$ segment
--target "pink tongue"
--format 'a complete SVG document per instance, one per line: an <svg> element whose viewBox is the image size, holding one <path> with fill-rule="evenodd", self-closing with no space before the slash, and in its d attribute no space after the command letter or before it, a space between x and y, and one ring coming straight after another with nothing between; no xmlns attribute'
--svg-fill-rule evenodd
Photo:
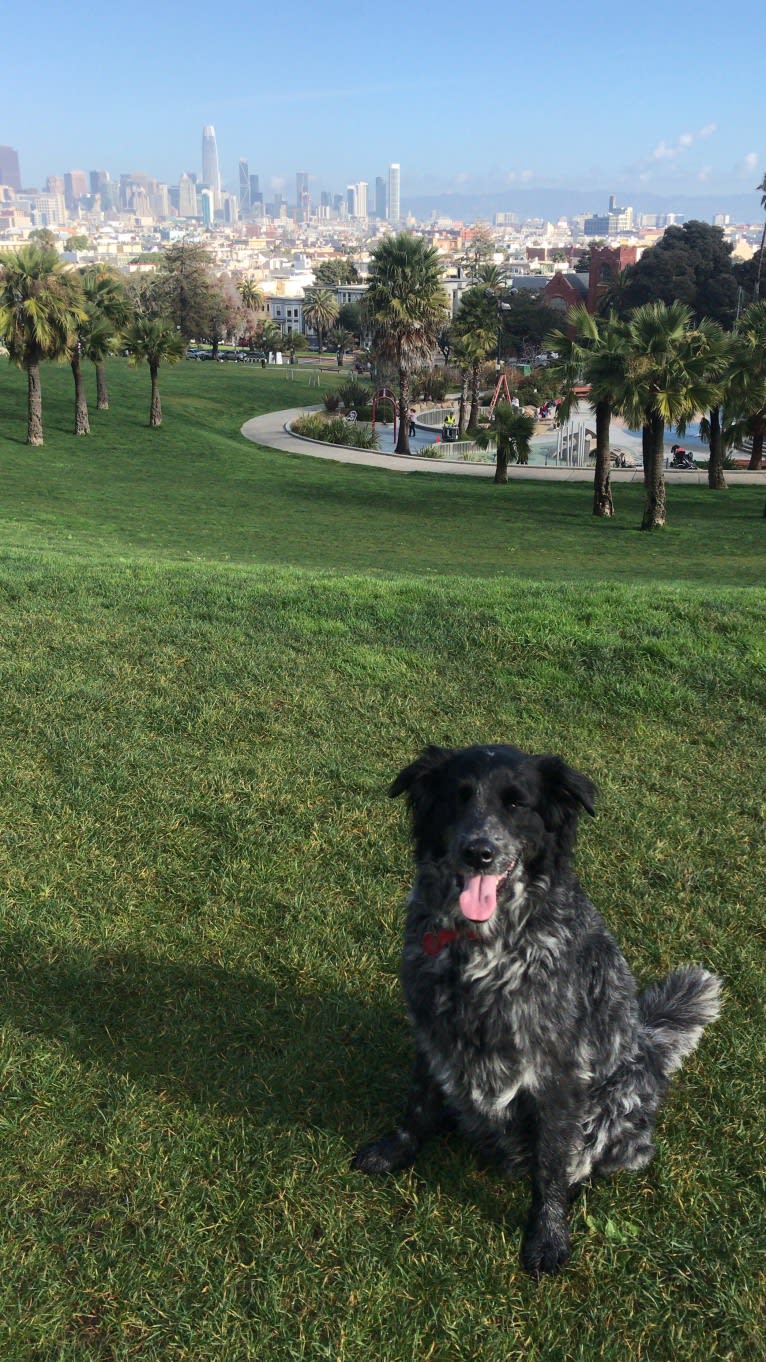
<svg viewBox="0 0 766 1362"><path fill-rule="evenodd" d="M486 921L492 917L497 905L497 887L501 876L497 875L472 876L467 881L459 899L460 908L464 916L471 921Z"/></svg>

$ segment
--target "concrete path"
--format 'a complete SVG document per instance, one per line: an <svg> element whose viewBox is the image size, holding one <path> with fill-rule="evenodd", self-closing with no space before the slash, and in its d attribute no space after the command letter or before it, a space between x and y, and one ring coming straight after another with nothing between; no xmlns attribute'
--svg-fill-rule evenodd
<svg viewBox="0 0 766 1362"><path fill-rule="evenodd" d="M287 428L293 420L319 407L300 407L271 413L251 419L242 426L241 433L245 438L272 449L344 463L382 468L395 473L429 472L493 478L494 466L490 464L474 464L412 455L408 456L329 445L292 434ZM527 479L593 483L593 468L559 468L509 465L508 480ZM751 485L766 486L766 470L755 472L726 470L726 478L730 486ZM665 470L665 482L707 485L707 471L688 472ZM643 469L639 467L631 469L612 469L611 478L613 483L643 482Z"/></svg>

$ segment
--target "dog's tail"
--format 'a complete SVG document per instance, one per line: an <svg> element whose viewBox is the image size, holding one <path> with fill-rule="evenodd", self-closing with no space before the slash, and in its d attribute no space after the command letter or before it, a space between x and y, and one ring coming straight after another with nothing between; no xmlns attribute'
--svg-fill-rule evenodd
<svg viewBox="0 0 766 1362"><path fill-rule="evenodd" d="M639 999L640 1016L664 1076L669 1076L697 1046L706 1025L716 1019L720 1010L721 980L704 969L688 967L671 972L665 980L648 988Z"/></svg>

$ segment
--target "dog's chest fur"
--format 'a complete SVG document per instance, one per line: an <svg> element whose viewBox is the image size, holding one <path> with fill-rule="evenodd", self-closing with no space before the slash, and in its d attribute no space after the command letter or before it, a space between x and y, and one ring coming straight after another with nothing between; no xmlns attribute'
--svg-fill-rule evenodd
<svg viewBox="0 0 766 1362"><path fill-rule="evenodd" d="M541 925L485 943L464 939L453 942L433 958L423 952L420 914L413 912L405 944L402 981L417 1044L444 1094L462 1111L468 1107L489 1122L504 1124L513 1100L522 1090L534 1094L560 1065L557 1020L571 1007L563 964L568 944L566 936L551 934Z"/></svg>

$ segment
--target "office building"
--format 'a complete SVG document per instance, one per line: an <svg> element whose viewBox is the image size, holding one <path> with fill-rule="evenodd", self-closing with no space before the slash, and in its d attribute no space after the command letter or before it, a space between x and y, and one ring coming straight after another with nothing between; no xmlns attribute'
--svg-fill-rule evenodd
<svg viewBox="0 0 766 1362"><path fill-rule="evenodd" d="M18 154L16 150L8 146L0 146L0 183L14 189L17 193L22 189L21 182Z"/></svg>
<svg viewBox="0 0 766 1362"><path fill-rule="evenodd" d="M305 172L296 172L296 222L305 222L309 220L311 212L311 203L309 189L309 174Z"/></svg>
<svg viewBox="0 0 766 1362"><path fill-rule="evenodd" d="M398 224L401 216L400 203L400 163L393 163L389 166L388 189L388 221L394 224Z"/></svg>
<svg viewBox="0 0 766 1362"><path fill-rule="evenodd" d="M385 178L381 176L377 176L375 183L375 215L378 220L382 221L386 219L387 211L387 188Z"/></svg>
<svg viewBox="0 0 766 1362"><path fill-rule="evenodd" d="M221 184L217 146L214 125L204 125L202 139L202 182L211 190L213 209L213 216L218 208L220 203Z"/></svg>
<svg viewBox="0 0 766 1362"><path fill-rule="evenodd" d="M240 158L238 170L238 209L240 217L246 218L250 215L251 201L251 178L249 174L249 166L247 160Z"/></svg>
<svg viewBox="0 0 766 1362"><path fill-rule="evenodd" d="M180 218L194 218L198 217L197 194L196 183L184 172L179 179L178 212Z"/></svg>
<svg viewBox="0 0 766 1362"><path fill-rule="evenodd" d="M67 210L71 212L76 208L80 200L87 197L89 192L89 178L84 170L73 170L64 174L64 193Z"/></svg>

